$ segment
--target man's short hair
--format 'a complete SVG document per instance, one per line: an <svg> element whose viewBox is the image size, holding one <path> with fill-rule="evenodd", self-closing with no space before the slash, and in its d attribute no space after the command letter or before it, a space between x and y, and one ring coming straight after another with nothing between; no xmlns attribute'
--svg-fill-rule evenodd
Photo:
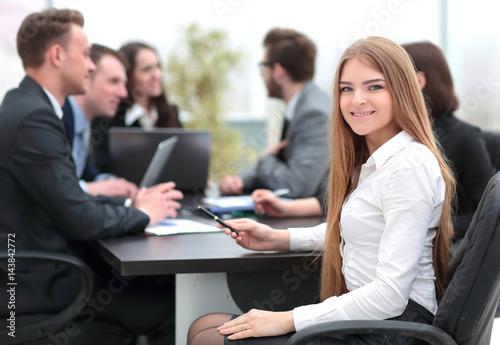
<svg viewBox="0 0 500 345"><path fill-rule="evenodd" d="M292 80L298 82L311 80L314 76L315 66L314 67L316 52L316 48L314 43L304 35L291 29L273 28L266 36L263 44L267 51L267 62L275 62L279 63L286 69Z"/></svg>
<svg viewBox="0 0 500 345"><path fill-rule="evenodd" d="M92 44L90 51L90 57L93 63L97 66L102 57L109 55L114 57L120 61L123 65L126 71L127 70L128 64L128 63L124 56L120 53L112 49L102 45L98 44Z"/></svg>
<svg viewBox="0 0 500 345"><path fill-rule="evenodd" d="M54 9L52 8L41 12L33 13L26 17L21 25L17 35L17 47L18 53L21 58L24 68L30 67L35 68L39 67L44 63L45 53L50 46L54 44L58 44L65 48L67 47L70 37L71 24L75 24L83 27L84 23L83 15L79 11L66 9Z"/></svg>

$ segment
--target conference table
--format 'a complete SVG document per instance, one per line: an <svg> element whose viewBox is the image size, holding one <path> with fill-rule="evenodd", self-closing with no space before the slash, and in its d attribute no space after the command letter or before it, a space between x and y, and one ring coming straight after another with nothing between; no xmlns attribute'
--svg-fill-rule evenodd
<svg viewBox="0 0 500 345"><path fill-rule="evenodd" d="M176 275L176 344L186 344L187 332L190 324L199 316L212 312L222 312L240 314L252 308L271 310L288 310L297 305L314 302L317 298L319 276L320 252L258 252L245 249L236 244L234 240L223 232L193 233L163 236L149 235L135 235L100 240L94 243L93 247L104 260L124 277L140 275ZM256 219L274 228L281 229L313 226L323 221L320 217L283 219L263 218ZM215 222L194 212L189 211L180 213L179 217L213 225Z"/></svg>

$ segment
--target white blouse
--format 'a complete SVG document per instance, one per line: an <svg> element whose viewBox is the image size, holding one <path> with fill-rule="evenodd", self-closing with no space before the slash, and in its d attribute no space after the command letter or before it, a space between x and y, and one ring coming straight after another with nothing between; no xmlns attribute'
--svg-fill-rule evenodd
<svg viewBox="0 0 500 345"><path fill-rule="evenodd" d="M435 276L432 264L432 244L440 218L445 194L445 186L437 159L427 147L417 142L403 130L376 150L362 167L357 188L351 194L343 205L340 222L341 240L340 249L343 260L342 270L349 292L341 296L333 296L318 304L296 307L293 312L294 323L297 331L316 323L340 320L385 319L401 315L410 298L434 314L437 309L434 284ZM327 224L321 224L313 228L302 228L290 229L290 247L291 251L316 249L323 246Z"/></svg>
<svg viewBox="0 0 500 345"><path fill-rule="evenodd" d="M154 128L158 118L158 113L156 107L151 104L149 116L146 109L137 103L134 103L125 113L124 121L126 126L131 126L135 121L139 121L139 123L143 129L152 129Z"/></svg>

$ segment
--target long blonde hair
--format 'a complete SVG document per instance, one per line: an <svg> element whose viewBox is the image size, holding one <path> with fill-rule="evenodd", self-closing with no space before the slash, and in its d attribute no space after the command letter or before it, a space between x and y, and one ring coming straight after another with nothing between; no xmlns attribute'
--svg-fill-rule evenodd
<svg viewBox="0 0 500 345"><path fill-rule="evenodd" d="M439 225L433 247L433 265L436 277L436 293L438 301L443 294L449 251L452 204L455 191L455 182L450 169L434 137L425 103L416 77L416 73L411 60L405 50L397 44L387 39L379 37L370 37L357 41L346 50L340 60L335 76L333 90L334 104L332 114L331 166L329 180L329 205L327 219L327 231L323 256L321 287L321 300L336 295L340 295L347 292L342 270L342 261L339 249L340 239L339 223L342 205L353 186L351 180L355 168L363 164L369 155L364 137L356 135L344 120L339 106L340 91L339 84L341 73L346 62L356 58L382 73L392 96L394 116L397 125L418 141L428 147L438 160L446 187L446 193Z"/></svg>

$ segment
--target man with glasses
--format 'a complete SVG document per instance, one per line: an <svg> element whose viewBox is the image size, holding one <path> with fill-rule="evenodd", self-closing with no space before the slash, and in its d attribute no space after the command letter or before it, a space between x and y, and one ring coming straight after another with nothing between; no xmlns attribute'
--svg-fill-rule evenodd
<svg viewBox="0 0 500 345"><path fill-rule="evenodd" d="M259 66L269 97L282 99L287 104L281 141L268 147L262 152L256 167L237 176L226 176L220 182L219 187L222 195L234 195L249 193L258 188L272 189L289 188L288 197L297 198L313 196L320 183L325 172L327 158L327 119L330 107L329 97L313 83L316 48L313 42L302 34L290 29L275 28L271 30L264 39L264 56Z"/></svg>

